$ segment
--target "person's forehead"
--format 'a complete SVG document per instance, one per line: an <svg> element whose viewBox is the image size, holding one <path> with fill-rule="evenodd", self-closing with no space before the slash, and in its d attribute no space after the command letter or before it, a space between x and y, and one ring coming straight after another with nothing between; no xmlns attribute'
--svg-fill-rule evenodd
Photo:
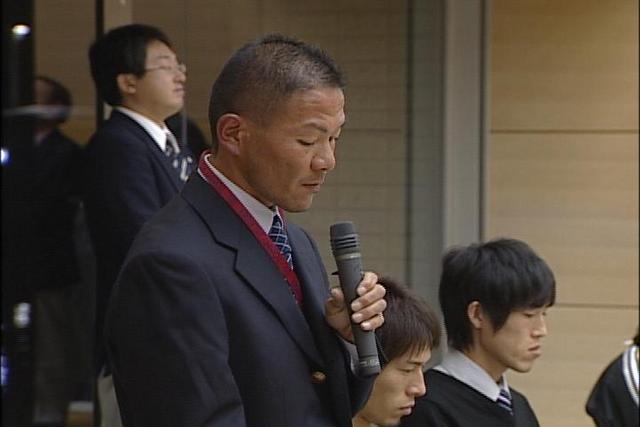
<svg viewBox="0 0 640 427"><path fill-rule="evenodd" d="M431 355L431 350L426 347L425 348L419 349L412 348L403 354L397 357L393 360L399 363L423 364L427 362Z"/></svg>
<svg viewBox="0 0 640 427"><path fill-rule="evenodd" d="M151 40L147 45L146 55L148 59L156 60L157 59L176 59L176 54L170 47L164 43L158 40Z"/></svg>
<svg viewBox="0 0 640 427"><path fill-rule="evenodd" d="M301 111L314 110L319 107L325 113L329 112L339 118L341 123L343 122L345 117L344 110L344 94L340 88L326 87L315 88L295 91L284 98L281 102L282 106L289 110ZM326 108L334 108L330 112Z"/></svg>

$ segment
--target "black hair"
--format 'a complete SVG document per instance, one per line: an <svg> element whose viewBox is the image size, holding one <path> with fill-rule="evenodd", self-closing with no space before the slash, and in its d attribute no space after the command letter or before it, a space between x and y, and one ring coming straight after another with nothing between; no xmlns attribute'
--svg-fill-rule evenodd
<svg viewBox="0 0 640 427"><path fill-rule="evenodd" d="M117 78L119 74L131 73L139 77L145 73L146 57L148 44L153 41L160 41L173 50L172 42L162 31L155 27L141 24L131 24L114 28L95 41L89 49L89 56L91 72L98 94L104 101L113 106L120 105L122 101L122 95L118 87Z"/></svg>
<svg viewBox="0 0 640 427"><path fill-rule="evenodd" d="M306 90L323 87L332 87L343 89L346 85L344 77L334 60L320 48L280 34L270 34L246 44L234 53L224 66L212 88L209 106L209 116L214 152L217 148L217 121L223 115L228 113L245 114L262 123L267 123L271 112L280 105L289 95L298 90Z"/></svg>
<svg viewBox="0 0 640 427"><path fill-rule="evenodd" d="M521 309L549 306L555 304L555 279L553 273L545 261L538 256L526 243L515 239L502 238L483 243L474 244L464 247L457 247L450 250L443 256L441 279L439 289L439 297L450 346L462 351L472 345L471 323L468 318L467 309L470 303L477 301L488 315L495 332L502 328L511 312Z"/></svg>
<svg viewBox="0 0 640 427"><path fill-rule="evenodd" d="M385 320L384 324L375 331L379 346L382 350L381 358L385 363L410 352L414 354L426 349L431 349L439 346L440 336L440 324L437 316L424 300L414 293L408 288L388 278L380 278L378 282L386 288L385 298L387 306L384 312Z"/></svg>
<svg viewBox="0 0 640 427"><path fill-rule="evenodd" d="M67 121L70 114L72 102L72 97L70 92L63 84L56 80L47 76L41 75L36 75L34 80L39 80L45 83L49 86L50 90L48 93L48 99L45 101L47 105L63 106L56 114L54 119L56 123L61 124Z"/></svg>

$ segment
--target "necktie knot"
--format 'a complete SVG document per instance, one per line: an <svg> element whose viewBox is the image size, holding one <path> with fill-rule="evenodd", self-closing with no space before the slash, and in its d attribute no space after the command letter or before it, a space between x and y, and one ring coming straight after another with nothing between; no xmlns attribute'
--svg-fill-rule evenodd
<svg viewBox="0 0 640 427"><path fill-rule="evenodd" d="M165 154L170 157L179 153L180 149L177 140L174 136L169 129L164 129L166 137L165 150Z"/></svg>
<svg viewBox="0 0 640 427"><path fill-rule="evenodd" d="M177 172L181 181L185 182L193 169L193 160L191 156L182 151L175 136L171 132L167 127L164 130L166 136L166 140L164 152L171 164L171 165Z"/></svg>
<svg viewBox="0 0 640 427"><path fill-rule="evenodd" d="M285 230L283 225L282 220L278 214L275 214L273 218L273 222L268 234L270 238L284 257L289 265L290 268L293 268L292 257L292 251L288 241L288 237Z"/></svg>
<svg viewBox="0 0 640 427"><path fill-rule="evenodd" d="M511 414L513 415L512 403L511 398L509 394L505 389L501 388L500 391L499 395L497 399L497 404L507 411Z"/></svg>

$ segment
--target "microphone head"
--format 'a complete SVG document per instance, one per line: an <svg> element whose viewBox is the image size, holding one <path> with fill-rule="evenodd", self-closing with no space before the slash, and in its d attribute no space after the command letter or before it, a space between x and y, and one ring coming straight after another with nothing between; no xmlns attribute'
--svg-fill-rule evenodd
<svg viewBox="0 0 640 427"><path fill-rule="evenodd" d="M344 222L339 222L330 226L330 240L332 251L334 255L339 255L347 253L359 252L360 250L359 237L355 229L353 222L348 221Z"/></svg>

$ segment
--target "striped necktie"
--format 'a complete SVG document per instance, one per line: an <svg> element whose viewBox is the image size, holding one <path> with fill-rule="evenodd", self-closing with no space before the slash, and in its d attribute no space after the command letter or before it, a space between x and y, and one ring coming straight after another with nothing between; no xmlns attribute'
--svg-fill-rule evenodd
<svg viewBox="0 0 640 427"><path fill-rule="evenodd" d="M501 388L500 391L499 395L496 402L501 407L506 410L513 416L513 412L511 398L509 394L505 389Z"/></svg>
<svg viewBox="0 0 640 427"><path fill-rule="evenodd" d="M177 140L168 128L164 129L166 137L166 143L164 152L171 162L172 167L176 170L181 181L186 181L194 167L194 162L191 156L190 156L181 150Z"/></svg>
<svg viewBox="0 0 640 427"><path fill-rule="evenodd" d="M284 229L282 221L279 215L275 213L273 219L272 225L269 231L269 236L286 260L292 270L293 268L292 255L292 251L288 241L288 237Z"/></svg>

